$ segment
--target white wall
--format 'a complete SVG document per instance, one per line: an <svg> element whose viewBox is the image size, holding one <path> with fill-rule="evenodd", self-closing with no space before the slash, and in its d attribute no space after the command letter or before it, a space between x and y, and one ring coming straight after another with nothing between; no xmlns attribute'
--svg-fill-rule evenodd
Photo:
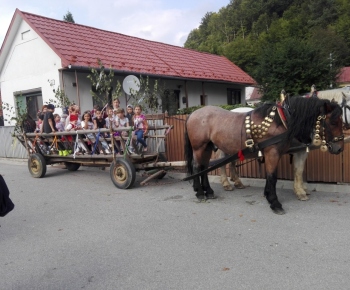
<svg viewBox="0 0 350 290"><path fill-rule="evenodd" d="M76 76L74 70L70 71L65 71L63 74L63 79L64 89L69 99L77 104L80 103L81 111L90 110L93 108L93 100L90 92L91 86L91 82L87 77L89 73L77 73L78 85L75 87L71 84L76 83ZM243 86L221 83L204 82L204 94L207 95L207 105L220 105L227 104L227 88L241 89L242 93L242 104L245 104L245 87ZM187 90L189 98L189 107L200 105L200 95L202 95L202 81L187 81ZM178 80L162 79L160 85L162 87L172 90L180 90L180 108L185 108L187 105L182 103L182 99L185 95L185 82L182 80ZM115 75L115 80L113 84L114 89L118 80L122 85L125 76L119 76ZM125 93L119 98L121 102L121 107L126 108L127 103ZM150 79L149 87L153 89L154 79ZM140 77L136 73L135 76Z"/></svg>
<svg viewBox="0 0 350 290"><path fill-rule="evenodd" d="M48 80L54 80L56 89L59 82L59 76L58 69L61 68L61 60L53 51L29 26L26 22L22 21L16 36L6 60L5 64L0 76L2 101L10 104L15 105L14 94L16 92L26 91L34 89L41 89L44 103L53 98L54 94ZM22 34L23 32L26 32L23 37Z"/></svg>

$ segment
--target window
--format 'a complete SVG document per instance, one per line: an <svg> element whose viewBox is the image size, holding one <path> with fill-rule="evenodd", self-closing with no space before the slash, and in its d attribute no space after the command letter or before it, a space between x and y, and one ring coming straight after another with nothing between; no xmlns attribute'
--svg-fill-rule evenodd
<svg viewBox="0 0 350 290"><path fill-rule="evenodd" d="M241 90L237 89L227 89L227 104L230 105L241 104Z"/></svg>
<svg viewBox="0 0 350 290"><path fill-rule="evenodd" d="M168 111L169 115L174 115L180 107L180 90L174 90L166 89L162 92L164 93L161 95L162 108L162 112Z"/></svg>
<svg viewBox="0 0 350 290"><path fill-rule="evenodd" d="M42 100L42 95L41 91L42 90L34 92L28 93L17 94L15 98L16 102L16 109L21 111L21 113L23 113L27 111L30 116L35 120L37 120L37 114L40 109L41 111L41 107L43 103Z"/></svg>
<svg viewBox="0 0 350 290"><path fill-rule="evenodd" d="M21 33L22 39L23 40L27 40L29 38L30 34L30 30L28 30L26 31Z"/></svg>

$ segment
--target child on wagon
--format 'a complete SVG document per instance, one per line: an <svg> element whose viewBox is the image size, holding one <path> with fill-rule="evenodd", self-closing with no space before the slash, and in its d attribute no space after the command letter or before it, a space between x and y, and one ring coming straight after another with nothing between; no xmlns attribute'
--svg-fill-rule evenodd
<svg viewBox="0 0 350 290"><path fill-rule="evenodd" d="M64 125L61 121L61 116L58 114L54 114L55 124L56 122L56 127L58 131L59 132L63 132L64 130Z"/></svg>
<svg viewBox="0 0 350 290"><path fill-rule="evenodd" d="M117 120L119 127L129 127L129 120L125 115L125 110L122 108L118 108L120 109L115 110L115 112L118 118ZM128 132L127 131L123 131L121 135L123 136L127 136L128 134Z"/></svg>
<svg viewBox="0 0 350 290"><path fill-rule="evenodd" d="M127 112L126 116L129 120L129 125L132 126L133 126L133 119L134 113L133 106L129 104L128 106L127 104Z"/></svg>
<svg viewBox="0 0 350 290"><path fill-rule="evenodd" d="M81 126L83 130L92 130L94 129L94 125L92 119L91 113L88 111L87 111L83 113L83 121L81 122ZM94 144L96 140L95 141L95 137L93 133L87 133L85 136L87 137L88 141L87 141L89 149L92 151L92 147Z"/></svg>
<svg viewBox="0 0 350 290"><path fill-rule="evenodd" d="M133 124L134 122L134 132L137 137L137 142L141 143L143 147L143 151L146 152L147 150L147 145L143 138L144 136L148 131L148 124L146 118L142 113L142 109L141 105L136 105L134 109Z"/></svg>
<svg viewBox="0 0 350 290"><path fill-rule="evenodd" d="M118 125L118 117L115 115L112 107L108 107L107 109L107 113L108 115L106 119L105 117L106 124L106 128L110 129L112 128L113 130L117 129Z"/></svg>
<svg viewBox="0 0 350 290"><path fill-rule="evenodd" d="M106 121L103 117L103 114L100 108L99 108L95 110L95 114L96 118L94 119L93 120L94 125L94 129L101 129L106 128ZM104 140L102 141L101 142L102 146L106 152L106 153L110 153L109 147L106 141ZM104 133L103 135L104 137L107 136L107 133Z"/></svg>

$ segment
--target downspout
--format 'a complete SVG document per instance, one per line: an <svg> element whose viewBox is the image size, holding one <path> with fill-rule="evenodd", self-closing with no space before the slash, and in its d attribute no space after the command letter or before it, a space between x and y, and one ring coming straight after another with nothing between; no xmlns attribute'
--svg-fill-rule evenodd
<svg viewBox="0 0 350 290"><path fill-rule="evenodd" d="M77 75L77 71L75 69L75 76L77 91L77 96L79 109L81 110L80 101L79 87Z"/></svg>
<svg viewBox="0 0 350 290"><path fill-rule="evenodd" d="M202 82L202 91L203 101L204 105L206 105L205 102L205 93L204 86L204 82Z"/></svg>
<svg viewBox="0 0 350 290"><path fill-rule="evenodd" d="M187 109L189 105L188 98L187 84L187 80L185 80L185 91L186 103L186 107Z"/></svg>

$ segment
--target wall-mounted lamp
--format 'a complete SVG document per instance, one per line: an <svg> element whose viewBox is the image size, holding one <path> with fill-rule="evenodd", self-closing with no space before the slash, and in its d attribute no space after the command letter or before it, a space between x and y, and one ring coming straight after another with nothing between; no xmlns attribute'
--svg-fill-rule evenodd
<svg viewBox="0 0 350 290"><path fill-rule="evenodd" d="M68 68L71 69L71 64L70 65L69 63Z"/></svg>
<svg viewBox="0 0 350 290"><path fill-rule="evenodd" d="M76 85L76 82L72 82L72 86L75 87L76 87L77 83Z"/></svg>

